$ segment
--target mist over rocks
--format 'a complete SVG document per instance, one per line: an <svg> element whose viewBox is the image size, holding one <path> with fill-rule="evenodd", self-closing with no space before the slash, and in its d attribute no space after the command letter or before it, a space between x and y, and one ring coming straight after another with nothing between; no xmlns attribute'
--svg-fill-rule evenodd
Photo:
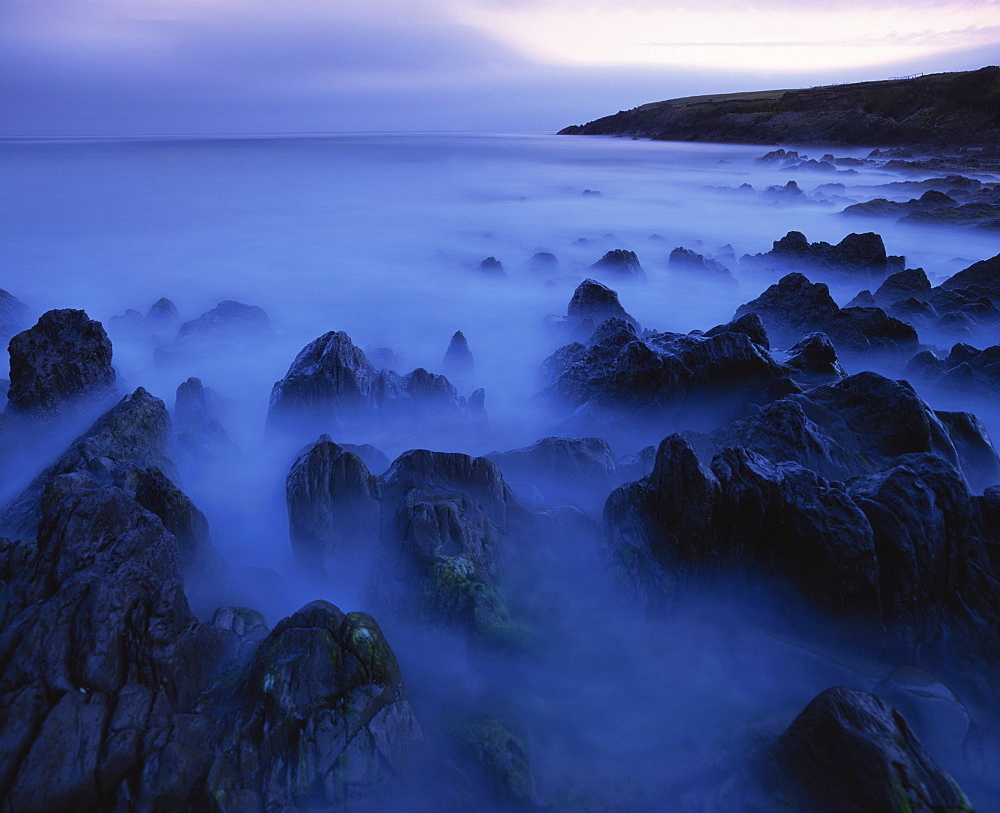
<svg viewBox="0 0 1000 813"><path fill-rule="evenodd" d="M609 251L599 260L590 266L590 271L598 275L603 275L613 278L626 280L630 279L645 281L646 273L640 264L635 252L624 249L614 249Z"/></svg>
<svg viewBox="0 0 1000 813"><path fill-rule="evenodd" d="M822 241L810 244L801 232L792 231L773 243L772 251L761 254L743 256L740 261L741 267L753 270L767 269L772 270L800 270L823 274L847 275L859 278L880 280L889 274L902 270L905 258L887 255L882 237L875 233L850 233L835 245Z"/></svg>
<svg viewBox="0 0 1000 813"><path fill-rule="evenodd" d="M33 327L14 336L10 342L10 384L5 414L37 422L54 421L74 409L105 405L117 396L116 375L111 365L112 347L101 324L90 319L83 310L63 309L46 312Z"/></svg>
<svg viewBox="0 0 1000 813"><path fill-rule="evenodd" d="M474 358L464 334L460 331L456 331L450 341L442 362L442 368L446 373L459 376L471 374L475 368Z"/></svg>
<svg viewBox="0 0 1000 813"><path fill-rule="evenodd" d="M409 423L421 421L427 426L443 425L474 432L486 421L483 390L473 392L468 400L460 396L445 376L433 374L420 367L403 377L391 370L377 370L344 332L331 331L310 343L297 356L283 379L275 383L272 390L267 420L269 428L297 434L340 430L349 425Z"/></svg>
<svg viewBox="0 0 1000 813"><path fill-rule="evenodd" d="M708 275L721 281L735 282L729 269L720 262L683 247L677 247L671 251L668 261L668 268L671 270L702 275Z"/></svg>
<svg viewBox="0 0 1000 813"><path fill-rule="evenodd" d="M6 340L26 327L30 316L30 308L6 290L0 289L0 340Z"/></svg>
<svg viewBox="0 0 1000 813"><path fill-rule="evenodd" d="M219 347L234 346L249 347L258 346L271 340L274 335L266 312L258 306L248 305L227 299L197 318L181 323L172 342L155 349L155 359L161 364L180 363L208 352L217 351ZM173 321L167 305L160 305L156 312L159 319L161 310L166 323Z"/></svg>

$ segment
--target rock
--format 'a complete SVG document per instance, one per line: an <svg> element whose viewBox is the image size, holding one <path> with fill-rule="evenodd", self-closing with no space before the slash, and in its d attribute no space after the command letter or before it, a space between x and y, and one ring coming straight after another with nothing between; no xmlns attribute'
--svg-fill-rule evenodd
<svg viewBox="0 0 1000 813"><path fill-rule="evenodd" d="M590 267L593 271L619 278L646 280L646 274L639 262L636 252L620 249L615 249L608 252L599 260Z"/></svg>
<svg viewBox="0 0 1000 813"><path fill-rule="evenodd" d="M559 263L557 258L554 254L547 252L538 252L532 256L528 262L528 266L530 270L536 273L553 273L559 269Z"/></svg>
<svg viewBox="0 0 1000 813"><path fill-rule="evenodd" d="M755 345L764 350L770 350L770 343L762 321L757 314L750 312L723 325L716 326L704 333L705 338L710 338L727 333L739 333L747 336Z"/></svg>
<svg viewBox="0 0 1000 813"><path fill-rule="evenodd" d="M458 375L464 375L471 374L474 370L474 359L465 337L462 331L456 331L452 337L442 362L442 369L449 374Z"/></svg>
<svg viewBox="0 0 1000 813"><path fill-rule="evenodd" d="M406 696L396 659L376 621L365 613L344 613L332 604L316 600L277 624L260 645L231 695L225 701L228 713L221 721L228 729L205 780L205 798L233 798L238 790L249 791L268 809L343 807L346 802L369 810L392 805L428 744Z"/></svg>
<svg viewBox="0 0 1000 813"><path fill-rule="evenodd" d="M379 423L381 427L409 421L412 436L412 421L420 421L424 427L476 429L485 419L481 393L467 400L459 397L447 378L419 368L403 377L390 370L377 370L344 332L329 332L307 345L297 356L283 379L273 386L267 420L270 428L302 433L309 431L341 431L345 427Z"/></svg>
<svg viewBox="0 0 1000 813"><path fill-rule="evenodd" d="M505 276L506 273L500 261L491 256L481 261L478 271L490 276Z"/></svg>
<svg viewBox="0 0 1000 813"><path fill-rule="evenodd" d="M607 442L598 438L571 438L549 437L540 440L528 447L501 453L490 453L487 457L497 464L508 482L527 482L539 489L545 505L573 504L598 513L617 480L615 459Z"/></svg>
<svg viewBox="0 0 1000 813"><path fill-rule="evenodd" d="M754 312L760 318L769 336L788 346L804 333L821 329L839 310L825 283L812 283L804 274L793 272L785 276L765 290L759 297L741 306L736 310L735 319Z"/></svg>
<svg viewBox="0 0 1000 813"><path fill-rule="evenodd" d="M36 421L51 421L84 406L103 405L117 396L115 372L111 365L112 348L101 323L91 320L83 310L62 309L46 312L35 326L14 336L10 342L10 386L5 414Z"/></svg>
<svg viewBox="0 0 1000 813"><path fill-rule="evenodd" d="M787 378L787 372L743 332L721 332L709 337L699 334L652 334L641 340L630 323L613 317L599 325L587 346L563 348L547 360L545 367L553 382L544 393L556 403L578 408L586 404L666 422L682 414L705 422L730 420L756 398L769 400Z"/></svg>
<svg viewBox="0 0 1000 813"><path fill-rule="evenodd" d="M201 471L216 461L237 458L240 450L230 438L219 419L222 411L222 400L212 389L204 387L200 379L192 377L178 386L175 398L174 419L175 440L178 454L178 460L195 471Z"/></svg>
<svg viewBox="0 0 1000 813"><path fill-rule="evenodd" d="M969 288L976 288L984 293L995 302L1000 302L1000 254L990 258L976 263L957 273L941 284L940 288L946 291Z"/></svg>
<svg viewBox="0 0 1000 813"><path fill-rule="evenodd" d="M488 802L506 807L524 808L532 803L534 795L529 759L524 746L507 729L500 721L491 718L477 721L463 727L456 733L457 749L480 775L482 784L485 788Z"/></svg>
<svg viewBox="0 0 1000 813"><path fill-rule="evenodd" d="M727 267L716 260L707 258L700 254L682 247L677 247L671 252L668 262L668 268L673 271L696 274L706 279L717 281L723 280L728 281L734 281L732 275Z"/></svg>
<svg viewBox="0 0 1000 813"><path fill-rule="evenodd" d="M492 461L460 454L414 450L399 457L378 481L382 499L382 589L390 603L410 617L415 612L435 622L464 628L482 642L498 647L520 643L525 633L512 619L497 586L506 538L529 517L502 478L500 471Z"/></svg>
<svg viewBox="0 0 1000 813"><path fill-rule="evenodd" d="M809 243L801 232L793 231L774 243L771 251L763 254L747 255L741 259L741 265L753 269L801 269L816 273L829 273L874 279L878 279L902 269L903 258L887 256L881 236L875 233L849 234L836 246L825 242Z"/></svg>
<svg viewBox="0 0 1000 813"><path fill-rule="evenodd" d="M896 303L912 297L918 300L927 300L931 294L932 287L923 268L901 270L900 272L888 276L874 293L875 304L880 307L888 309Z"/></svg>
<svg viewBox="0 0 1000 813"><path fill-rule="evenodd" d="M170 363L208 352L217 352L220 347L245 350L248 344L258 344L272 338L273 334L266 311L259 307L228 300L222 302L196 319L185 322L181 325L172 344L156 349L155 358L160 363Z"/></svg>
<svg viewBox="0 0 1000 813"><path fill-rule="evenodd" d="M340 571L355 579L360 579L361 567L374 561L377 551L380 517L378 486L365 464L358 456L333 443L329 435L323 435L320 440L300 451L286 479L286 498L292 548L298 562L309 569Z"/></svg>
<svg viewBox="0 0 1000 813"><path fill-rule="evenodd" d="M962 791L917 739L903 717L879 698L866 692L837 687L826 690L813 700L769 749L767 759L778 774L784 803L815 811L885 811L889 813L971 813L972 808Z"/></svg>
<svg viewBox="0 0 1000 813"><path fill-rule="evenodd" d="M860 307L878 307L877 303L873 294L868 290L866 289L859 292L855 297L851 299L845 307L847 308Z"/></svg>
<svg viewBox="0 0 1000 813"><path fill-rule="evenodd" d="M167 322L175 320L179 318L179 313L177 307L170 299L163 297L158 300L150 306L146 316L147 320L153 322Z"/></svg>
<svg viewBox="0 0 1000 813"><path fill-rule="evenodd" d="M805 194L794 180L789 180L784 186L778 185L767 186L762 194L763 196L772 200L784 202L799 202L807 199Z"/></svg>
<svg viewBox="0 0 1000 813"><path fill-rule="evenodd" d="M828 383L845 377L846 373L838 361L836 351L832 343L824 333L808 333L792 346L784 363L797 371L796 379L805 384L817 384Z"/></svg>
<svg viewBox="0 0 1000 813"><path fill-rule="evenodd" d="M7 291L0 289L0 340L6 340L15 334L21 332L29 322L30 312L28 306L23 303Z"/></svg>
<svg viewBox="0 0 1000 813"><path fill-rule="evenodd" d="M882 308L847 307L839 310L822 326L830 339L843 353L884 358L896 357L900 359L907 358L918 349L919 338L914 326L888 315Z"/></svg>
<svg viewBox="0 0 1000 813"><path fill-rule="evenodd" d="M577 323L590 319L595 327L603 321L613 317L622 319L638 329L640 324L628 314L620 303L617 292L594 279L585 279L576 288L567 308L567 319Z"/></svg>

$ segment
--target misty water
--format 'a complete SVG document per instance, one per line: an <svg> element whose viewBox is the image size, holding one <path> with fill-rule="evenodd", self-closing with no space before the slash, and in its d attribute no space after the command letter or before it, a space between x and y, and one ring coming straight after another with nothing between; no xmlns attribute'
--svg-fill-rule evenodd
<svg viewBox="0 0 1000 813"><path fill-rule="evenodd" d="M716 584L660 616L633 606L608 575L599 533L582 532L576 544L550 549L541 538L512 586L542 621L542 652L485 654L451 633L419 631L370 607L364 578L325 583L296 566L289 543L283 479L304 441L264 432L270 390L304 345L329 330L345 331L361 349L391 348L393 369L439 371L451 334L463 330L475 359L475 373L452 380L464 396L483 386L490 427L475 437L413 426L411 431L367 429L334 441L374 444L391 459L415 446L477 454L520 448L561 429L539 400L539 365L566 340L545 324L547 314L563 315L573 290L608 249L635 250L648 276L647 283L607 281L643 327L683 333L724 323L775 279L737 275L736 284L717 284L669 273L666 258L677 245L717 257L762 252L791 229L835 244L850 232L876 231L909 268L923 266L933 284L997 251L996 234L844 217L837 213L869 186L901 180L900 174L863 166L854 174L799 174L755 162L768 148L539 135L350 134L336 136L4 141L0 151L0 284L39 314L53 308L81 308L109 329L121 391L143 386L172 407L177 385L195 375L222 397L225 429L239 450L207 467L181 460L181 485L208 517L214 543L234 574L224 585L192 585L192 603L202 616L225 602L256 607L272 624L316 597L376 614L397 654L417 713L428 728L445 727L456 706L514 720L531 755L539 799L582 809L654 809L665 800L698 808L698 782L683 784L786 726L812 697L831 685L849 685L908 702L885 681L897 666L840 647L793 597L768 597L747 584ZM187 321L228 299L263 307L274 335L251 342L233 340L166 360L153 351L174 337L111 321L129 309L145 312L160 297L171 298ZM981 810L998 810L996 777L968 758L953 704L904 707L920 737ZM843 183L840 202L779 204L759 193L794 178L807 194L826 182ZM40 458L9 474L2 494L7 500L50 461ZM990 716L976 717L984 754L995 754L997 730ZM616 455L635 454L653 438L614 438ZM528 261L539 251L555 254L559 268L539 272ZM487 256L500 260L507 274L491 277L478 269ZM830 286L842 306L863 286ZM999 426L985 405L972 405L997 436ZM837 156L863 157L869 150L837 149ZM941 394L920 393L934 406Z"/></svg>

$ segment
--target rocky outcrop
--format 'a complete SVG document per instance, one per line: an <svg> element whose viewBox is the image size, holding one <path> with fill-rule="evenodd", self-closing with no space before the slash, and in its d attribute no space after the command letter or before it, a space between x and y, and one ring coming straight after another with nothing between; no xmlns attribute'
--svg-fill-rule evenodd
<svg viewBox="0 0 1000 813"><path fill-rule="evenodd" d="M835 246L825 242L810 243L801 232L793 231L774 243L771 252L754 255L745 255L741 260L741 267L750 269L809 271L813 275L835 274L867 279L879 279L903 269L903 257L887 256L882 237L875 233L850 233Z"/></svg>
<svg viewBox="0 0 1000 813"><path fill-rule="evenodd" d="M886 278L874 293L873 297L876 305L890 311L896 303L912 298L925 299L930 296L932 287L923 268L903 270L895 273Z"/></svg>
<svg viewBox="0 0 1000 813"><path fill-rule="evenodd" d="M655 102L561 130L560 134L641 136L674 141L697 141L760 144L885 145L915 144L933 147L960 145L988 147L1000 141L1000 128L993 110L982 101L993 96L1000 81L1000 67L990 66L974 71L926 75L915 78L876 81L791 90L761 91Z"/></svg>
<svg viewBox="0 0 1000 813"><path fill-rule="evenodd" d="M155 357L158 362L164 364L179 361L205 353L217 351L221 347L244 348L272 339L273 333L266 312L260 307L227 300L193 320L185 322L181 325L172 343L156 350Z"/></svg>
<svg viewBox="0 0 1000 813"><path fill-rule="evenodd" d="M957 343L952 348L946 357L940 358L928 350L921 351L908 362L904 373L922 383L939 387L943 390L981 396L995 392L1000 385L1000 346L992 346L981 350L965 343Z"/></svg>
<svg viewBox="0 0 1000 813"><path fill-rule="evenodd" d="M726 266L714 259L707 258L698 253L683 247L677 247L671 251L668 261L668 268L672 271L692 274L707 280L733 282L734 280L730 271Z"/></svg>
<svg viewBox="0 0 1000 813"><path fill-rule="evenodd" d="M990 258L976 263L957 273L941 284L940 288L945 291L953 291L965 289L971 289L988 297L995 302L1000 302L1000 254Z"/></svg>
<svg viewBox="0 0 1000 813"><path fill-rule="evenodd" d="M239 453L239 449L229 437L220 420L222 409L222 400L212 389L204 387L200 379L191 377L178 386L176 393L173 420L178 453L185 463L195 469L201 469L212 461L233 457Z"/></svg>
<svg viewBox="0 0 1000 813"><path fill-rule="evenodd" d="M62 309L46 312L35 326L14 336L10 342L10 386L5 413L19 418L44 422L54 420L84 406L100 406L117 397L115 370L111 367L112 347L101 324L90 319L83 310Z"/></svg>
<svg viewBox="0 0 1000 813"><path fill-rule="evenodd" d="M640 339L632 325L620 319L612 318L600 324L587 345L577 344L564 347L547 360L543 368L551 383L545 392L546 397L574 409L589 405L665 420L683 414L724 422L737 415L756 399L768 400L778 394L789 373L743 331L725 329L713 335L664 333L652 334Z"/></svg>
<svg viewBox="0 0 1000 813"><path fill-rule="evenodd" d="M837 687L826 690L811 702L767 751L764 757L772 791L781 805L825 813L840 811L884 811L888 813L972 813L972 807L958 785L937 763L916 737L903 717L879 698L866 692Z"/></svg>
<svg viewBox="0 0 1000 813"><path fill-rule="evenodd" d="M382 589L389 602L402 610L465 629L481 641L495 645L509 645L519 642L524 632L513 620L497 586L503 564L505 540L529 518L491 460L460 454L415 450L400 456L378 482L382 498Z"/></svg>
<svg viewBox="0 0 1000 813"><path fill-rule="evenodd" d="M329 435L323 435L319 440L301 451L292 466L286 479L286 499L292 548L300 564L313 570L340 571L359 581L366 572L364 565L373 562L377 555L380 524L379 492L376 480L360 457L333 442Z"/></svg>
<svg viewBox="0 0 1000 813"><path fill-rule="evenodd" d="M990 620L1000 608L1000 584L995 577L989 553L995 534L984 514L989 497L975 497L952 466L935 454L904 454L882 471L842 482L827 480L795 463L775 463L742 447L723 448L706 467L686 440L674 434L661 443L652 475L612 492L605 509L605 520L624 575L641 591L655 600L672 595L691 578L736 570L790 585L827 613L881 626L891 644L910 656L922 648L925 655L949 639L988 649Z"/></svg>
<svg viewBox="0 0 1000 813"><path fill-rule="evenodd" d="M620 318L639 330L639 324L632 316L628 314L620 303L617 292L594 279L586 279L577 286L567 308L566 319L570 326L589 336L595 326L610 318Z"/></svg>
<svg viewBox="0 0 1000 813"><path fill-rule="evenodd" d="M576 438L547 437L525 448L499 453L495 452L486 456L498 465L506 480L512 484L527 483L540 490L542 504L549 505L572 504L585 509L598 511L617 481L616 461L607 442L598 438Z"/></svg>
<svg viewBox="0 0 1000 813"><path fill-rule="evenodd" d="M506 276L506 272L501 262L494 257L490 256L482 260L478 268L479 272L488 276L499 277Z"/></svg>
<svg viewBox="0 0 1000 813"><path fill-rule="evenodd" d="M467 401L459 396L447 378L419 368L403 377L390 370L377 370L344 332L329 332L307 345L297 356L283 379L273 386L268 414L268 427L302 433L340 430L346 426L378 421L384 424L404 420L419 420L430 426L448 426L453 429L475 427L485 419L482 390L478 391Z"/></svg>
<svg viewBox="0 0 1000 813"><path fill-rule="evenodd" d="M807 333L790 348L784 363L796 371L794 378L804 384L820 384L838 380L847 375L838 361L836 351L831 341L823 332Z"/></svg>
<svg viewBox="0 0 1000 813"><path fill-rule="evenodd" d="M461 331L456 331L453 335L444 356L442 363L442 368L446 373L454 375L468 375L474 371L474 359L465 336Z"/></svg>
<svg viewBox="0 0 1000 813"><path fill-rule="evenodd" d="M865 356L892 357L908 357L918 347L918 335L912 325L890 316L878 307L856 307L838 308L825 283L813 283L801 273L792 272L765 290L760 296L737 309L736 318L757 313L769 334L778 344L787 346L795 343L804 333L823 332L841 353Z"/></svg>
<svg viewBox="0 0 1000 813"><path fill-rule="evenodd" d="M627 279L646 280L646 274L639 261L635 252L622 249L615 249L608 252L599 260L590 266L591 270L600 275L605 275L616 278Z"/></svg>

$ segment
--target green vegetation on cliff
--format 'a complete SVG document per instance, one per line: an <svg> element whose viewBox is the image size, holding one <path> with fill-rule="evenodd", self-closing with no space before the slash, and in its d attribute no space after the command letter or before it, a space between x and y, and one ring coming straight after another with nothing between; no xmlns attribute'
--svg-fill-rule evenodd
<svg viewBox="0 0 1000 813"><path fill-rule="evenodd" d="M559 134L625 135L667 140L773 144L778 143L861 145L989 146L1000 143L1000 67L990 66L975 71L927 75L919 77L817 87L797 90L779 90L681 98L647 104L581 125L564 128Z"/></svg>

